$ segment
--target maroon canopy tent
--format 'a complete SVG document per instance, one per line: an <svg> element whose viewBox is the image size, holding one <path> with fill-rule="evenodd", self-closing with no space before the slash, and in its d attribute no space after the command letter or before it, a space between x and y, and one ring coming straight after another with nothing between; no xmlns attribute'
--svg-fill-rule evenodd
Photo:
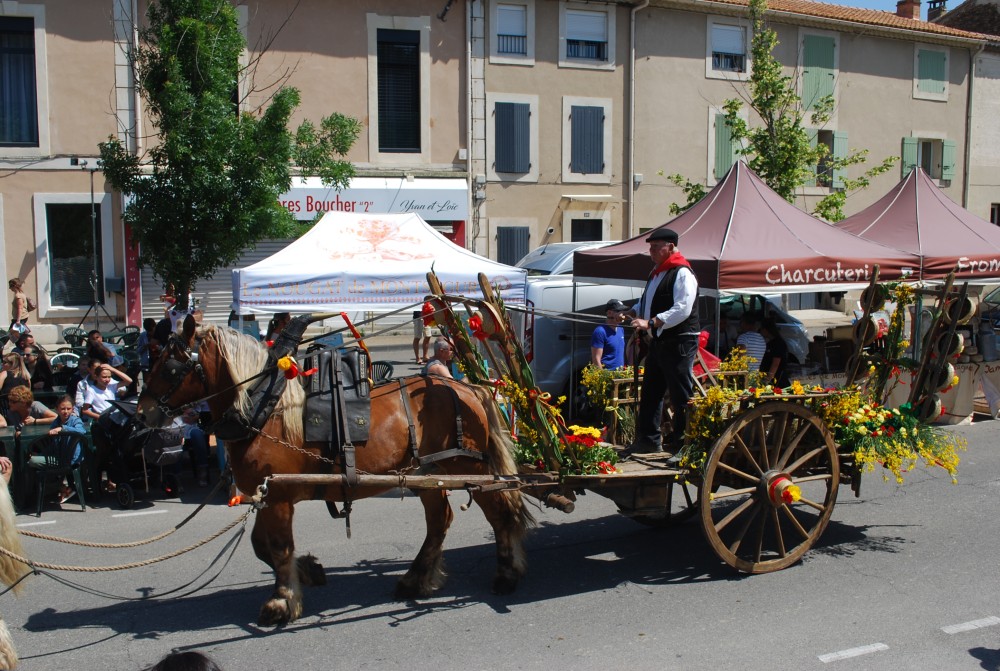
<svg viewBox="0 0 1000 671"><path fill-rule="evenodd" d="M858 213L837 223L837 227L866 239L910 252L920 257L922 267L919 280L940 280L957 267L956 279L974 281L993 281L1000 276L1000 228L977 217L948 198L933 182L922 168L917 167L880 200Z"/></svg>
<svg viewBox="0 0 1000 671"><path fill-rule="evenodd" d="M720 292L794 293L808 291L835 291L861 287L869 281L874 265L880 265L880 279L899 280L918 270L920 260L911 254L857 237L809 215L783 199L742 163L738 161L720 183L694 206L663 226L678 231L680 252L689 260L703 291ZM605 281L609 279L644 284L653 265L648 256L648 232L614 245L574 254L574 275L581 281Z"/></svg>

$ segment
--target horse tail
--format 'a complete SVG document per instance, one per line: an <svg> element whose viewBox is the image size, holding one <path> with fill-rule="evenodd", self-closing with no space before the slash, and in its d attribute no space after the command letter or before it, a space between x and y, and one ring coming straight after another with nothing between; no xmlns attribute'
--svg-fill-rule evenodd
<svg viewBox="0 0 1000 671"><path fill-rule="evenodd" d="M487 415L489 435L487 446L488 463L492 473L500 475L516 475L518 471L514 455L514 445L509 428L489 390L483 387L473 386L474 390L482 403ZM516 522L520 536L535 523L534 517L526 505L520 490L502 490L503 502Z"/></svg>
<svg viewBox="0 0 1000 671"><path fill-rule="evenodd" d="M14 506L7 486L0 480L0 546L12 554L20 556L24 556L19 533L16 526ZM13 589L16 594L20 589L22 585L18 582L29 570L28 566L4 553L0 553L0 582L6 585L14 585ZM0 632L0 659L2 656L2 632Z"/></svg>

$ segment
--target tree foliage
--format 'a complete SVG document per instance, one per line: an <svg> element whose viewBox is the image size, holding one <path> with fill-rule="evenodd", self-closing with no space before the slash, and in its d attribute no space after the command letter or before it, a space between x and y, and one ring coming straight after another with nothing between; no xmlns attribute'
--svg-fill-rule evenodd
<svg viewBox="0 0 1000 671"><path fill-rule="evenodd" d="M815 131L829 122L835 106L834 96L825 96L807 107L796 92L795 82L791 76L784 74L782 66L772 55L778 41L776 32L765 24L766 0L749 0L749 16L752 29L751 50L751 71L744 98L728 99L724 105L725 121L737 146L736 153L746 161L747 165L775 191L791 203L801 188L817 179L817 165L822 175L844 170L843 190L833 190L818 202L813 213L830 221L838 221L844 217L843 207L850 192L869 187L871 179L891 169L898 157L889 157L854 178L846 178L846 168L866 163L869 150L851 150L841 157L833 157L827 144L815 141ZM685 191L686 205L671 204L670 213L676 214L690 207L705 195L705 186L674 173L667 178ZM742 115L745 105L761 122L750 124ZM808 118L810 129L804 125Z"/></svg>
<svg viewBox="0 0 1000 671"><path fill-rule="evenodd" d="M294 236L298 224L276 197L290 188L294 165L304 174L319 175L327 186L344 188L354 174L353 166L343 159L363 128L358 120L334 112L319 123L303 122L294 133L289 128L290 118L300 101L299 91L286 85L278 88L265 106L240 114L233 98L243 76L239 57L247 45L238 28L236 12L228 0L157 0L149 5L148 26L143 29L132 61L146 110L159 134L145 157L135 156L114 136L99 145L103 173L114 188L132 198L123 216L140 248L140 262L175 290L181 308L198 280L210 277L220 267L234 263L245 248L263 239Z"/></svg>

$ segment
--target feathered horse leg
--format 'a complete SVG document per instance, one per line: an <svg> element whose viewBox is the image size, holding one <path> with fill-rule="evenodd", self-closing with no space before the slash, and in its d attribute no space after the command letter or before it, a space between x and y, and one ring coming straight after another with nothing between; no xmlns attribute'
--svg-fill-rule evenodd
<svg viewBox="0 0 1000 671"><path fill-rule="evenodd" d="M0 481L0 547L19 556L23 556L23 551L20 540L20 536L16 528L14 507L6 483ZM6 585L15 585L13 589L16 594L22 586L18 581L29 571L28 566L0 552L0 582ZM12 669L17 666L18 659L11 635L1 616L0 618L0 668L7 669Z"/></svg>

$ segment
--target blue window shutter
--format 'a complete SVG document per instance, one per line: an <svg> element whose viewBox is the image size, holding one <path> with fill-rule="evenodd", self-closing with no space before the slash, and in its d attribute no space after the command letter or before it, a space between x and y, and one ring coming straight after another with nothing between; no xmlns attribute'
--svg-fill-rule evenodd
<svg viewBox="0 0 1000 671"><path fill-rule="evenodd" d="M497 227L497 261L507 265L513 265L529 252L529 227Z"/></svg>
<svg viewBox="0 0 1000 671"><path fill-rule="evenodd" d="M834 67L835 57L835 41L833 37L814 35L805 35L803 42L803 69L802 100L807 109L813 109L822 97L833 95L835 75Z"/></svg>
<svg viewBox="0 0 1000 671"><path fill-rule="evenodd" d="M901 165L902 177L906 177L916 166L918 162L918 139L913 137L902 137Z"/></svg>
<svg viewBox="0 0 1000 671"><path fill-rule="evenodd" d="M570 115L571 131L571 172L582 174L599 174L604 172L604 111L603 107L581 106L572 106Z"/></svg>
<svg viewBox="0 0 1000 671"><path fill-rule="evenodd" d="M527 173L530 169L530 106L526 103L497 102L494 108L495 136L494 170L499 173Z"/></svg>
<svg viewBox="0 0 1000 671"><path fill-rule="evenodd" d="M918 50L918 89L924 93L941 94L945 93L946 87L946 74L945 70L946 60L946 54L940 51L926 50Z"/></svg>
<svg viewBox="0 0 1000 671"><path fill-rule="evenodd" d="M954 180L956 172L956 142L951 140L943 140L942 146L941 180Z"/></svg>
<svg viewBox="0 0 1000 671"><path fill-rule="evenodd" d="M848 153L848 133L845 131L834 131L833 136L833 148L832 155L834 160L841 160L847 157ZM832 181L831 186L835 189L841 189L845 188L846 168L834 168L832 172Z"/></svg>
<svg viewBox="0 0 1000 671"><path fill-rule="evenodd" d="M728 172L736 160L735 145L732 135L732 130L727 126L725 114L715 114L715 166L714 175L716 179L722 179Z"/></svg>

